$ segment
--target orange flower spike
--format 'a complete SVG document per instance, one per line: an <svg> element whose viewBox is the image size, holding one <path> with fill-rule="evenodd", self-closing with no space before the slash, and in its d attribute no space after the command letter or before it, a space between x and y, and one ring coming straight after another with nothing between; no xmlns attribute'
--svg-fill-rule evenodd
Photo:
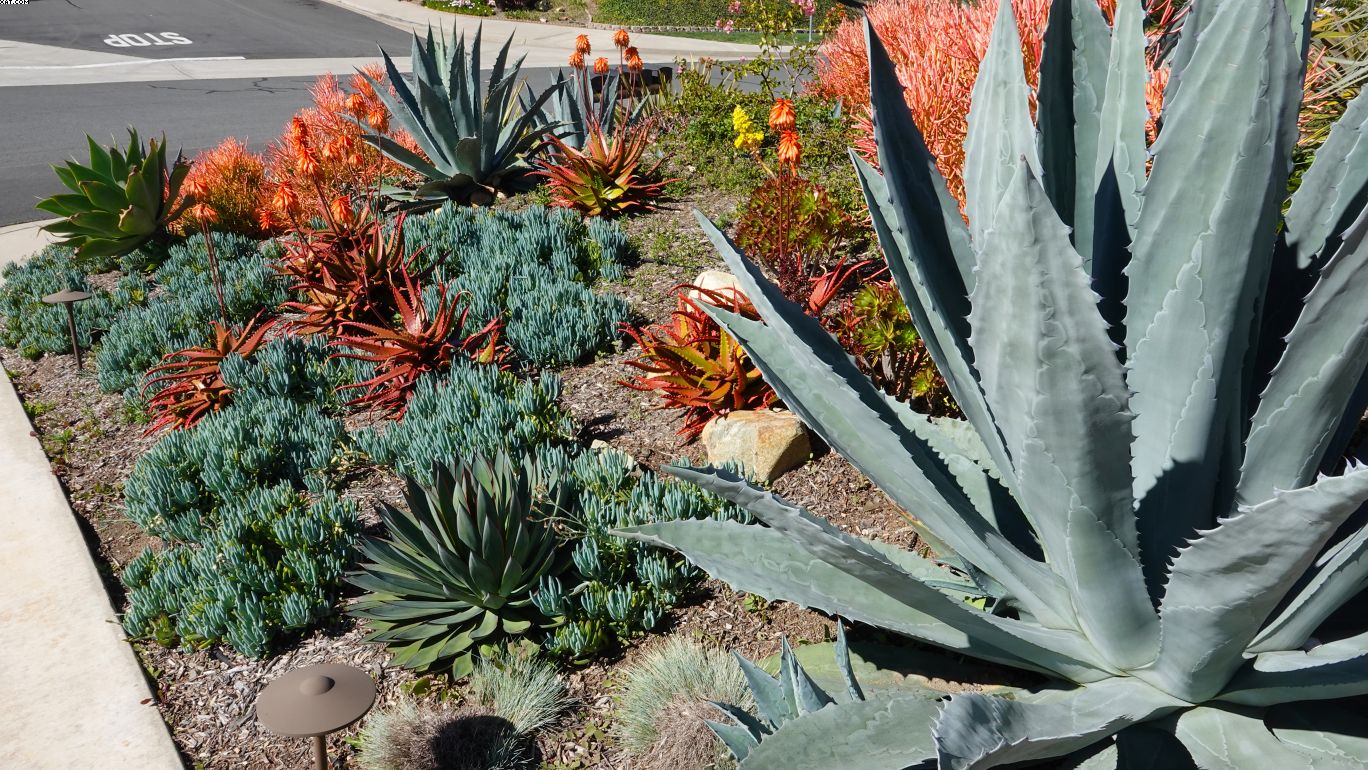
<svg viewBox="0 0 1368 770"><path fill-rule="evenodd" d="M322 170L317 160L311 151L306 147L301 147L296 157L295 168L296 173L307 180L316 181L321 178Z"/></svg>
<svg viewBox="0 0 1368 770"><path fill-rule="evenodd" d="M366 99L361 93L352 93L347 98L345 102L346 109L351 113L359 117L366 113L367 108Z"/></svg>
<svg viewBox="0 0 1368 770"><path fill-rule="evenodd" d="M588 36L585 34L579 34L575 40L575 52L585 56L590 54L592 50Z"/></svg>
<svg viewBox="0 0 1368 770"><path fill-rule="evenodd" d="M293 144L298 145L307 145L309 136L309 129L307 124L302 116L297 115L291 120L290 131L290 138Z"/></svg>
<svg viewBox="0 0 1368 770"><path fill-rule="evenodd" d="M323 145L321 156L324 161L333 161L338 160L345 154L340 146L340 138L334 138Z"/></svg>
<svg viewBox="0 0 1368 770"><path fill-rule="evenodd" d="M802 149L798 133L792 130L786 130L781 133L777 151L779 162L791 168L795 172L801 160L801 153Z"/></svg>
<svg viewBox="0 0 1368 770"><path fill-rule="evenodd" d="M389 124L389 118L388 111L381 107L372 109L367 115L367 124L374 130L380 133L384 133L388 132Z"/></svg>
<svg viewBox="0 0 1368 770"><path fill-rule="evenodd" d="M630 37L628 32L624 29L618 29L613 36L613 41L616 46L621 49L624 49L630 46Z"/></svg>
<svg viewBox="0 0 1368 770"><path fill-rule="evenodd" d="M347 157L346 162L349 167L354 168L359 168L364 165L364 156L358 151L354 149Z"/></svg>
<svg viewBox="0 0 1368 770"><path fill-rule="evenodd" d="M329 205L330 212L336 221L341 224L347 225L351 224L355 216L349 197L345 195L341 195L334 198Z"/></svg>
<svg viewBox="0 0 1368 770"><path fill-rule="evenodd" d="M629 70L636 72L640 72L643 68L643 63L637 48L633 47L628 47L624 52L624 57Z"/></svg>
<svg viewBox="0 0 1368 770"><path fill-rule="evenodd" d="M606 75L609 71L610 65L608 59L604 57L600 57L595 60L593 67L593 72L597 75Z"/></svg>
<svg viewBox="0 0 1368 770"><path fill-rule="evenodd" d="M582 70L585 66L585 58L583 53L576 51L569 56L569 66L577 70Z"/></svg>
<svg viewBox="0 0 1368 770"><path fill-rule="evenodd" d="M768 119L768 127L777 132L791 132L796 130L796 116L792 101L786 98L778 98L771 109Z"/></svg>
<svg viewBox="0 0 1368 770"><path fill-rule="evenodd" d="M292 186L287 183L280 183L272 200L272 206L288 214L297 211L299 205L297 196Z"/></svg>

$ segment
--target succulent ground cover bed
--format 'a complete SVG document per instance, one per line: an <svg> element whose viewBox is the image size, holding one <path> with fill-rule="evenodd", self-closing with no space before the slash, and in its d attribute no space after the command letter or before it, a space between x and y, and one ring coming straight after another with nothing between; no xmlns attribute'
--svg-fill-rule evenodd
<svg viewBox="0 0 1368 770"><path fill-rule="evenodd" d="M306 742L269 735L258 726L250 711L257 691L274 677L293 668L319 662L346 662L375 674L382 704L410 695L417 675L389 665L384 648L363 642L364 632L351 618L339 617L323 628L290 642L271 658L255 660L221 647L197 651L169 649L148 641L135 644L176 742L193 765L206 768L296 767L308 759ZM116 606L125 598L117 573L144 548L158 543L126 518L121 491L135 461L155 443L142 421L130 420L124 397L100 392L90 364L78 375L71 356L50 355L34 361L0 348L0 361L9 373L75 511L85 523ZM607 658L569 671L566 677L576 704L559 727L539 738L546 761L569 768L621 768L628 761L608 738L615 673L667 636L683 636L759 659L777 654L782 636L798 642L827 640L833 633L830 618L791 605L760 603L715 581L704 581L650 636L633 640ZM615 384L630 372L621 362L632 353L622 351L562 372L566 387L561 400L575 420L581 441L602 440L654 470L682 456L705 460L700 445L680 445L677 413L659 409L655 399ZM776 490L857 533L908 547L916 537L884 497L837 455L825 452L813 462L779 479ZM719 263L702 259L680 264L675 251L655 253L648 246L624 279L606 289L629 300L637 314L654 322L666 319L676 285ZM343 489L372 530L379 528L373 510L377 502L403 503L402 483L390 470L363 466L347 471ZM680 211L661 213L661 228L687 221ZM374 421L363 413L349 420L353 428ZM346 742L333 740L333 751L350 752Z"/></svg>
<svg viewBox="0 0 1368 770"><path fill-rule="evenodd" d="M1346 768L1368 763L1365 583L1368 579L1368 477L1362 420L1368 397L1368 157L1361 142L1368 108L1314 89L1335 36L1289 18L1283 3L1148 4L884 0L827 34L821 51L765 49L749 62L687 66L657 95L626 30L614 35L617 66L581 36L555 85L529 90L504 54L484 81L464 35L414 37L410 78L389 60L342 83L328 76L265 157L231 139L187 165L137 137L56 170L71 192L42 201L65 241L4 272L0 355L84 526L179 747L196 767L288 767L304 762L305 744L265 734L251 713L260 686L309 662L351 662L376 679L381 705L332 747L358 770L980 768ZM64 286L92 293L76 314L88 369L73 371L62 312L38 299ZM727 10L778 32L813 4L743 0ZM927 62L928 45L965 47Z"/></svg>

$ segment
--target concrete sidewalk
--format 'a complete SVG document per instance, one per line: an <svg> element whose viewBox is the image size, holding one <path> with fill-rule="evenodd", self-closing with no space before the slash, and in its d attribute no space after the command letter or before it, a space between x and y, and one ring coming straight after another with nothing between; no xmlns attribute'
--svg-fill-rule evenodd
<svg viewBox="0 0 1368 770"><path fill-rule="evenodd" d="M435 31L456 29L472 35L477 27L483 24L485 48L495 51L511 34L514 40L513 48L518 54L527 53L526 66L565 66L577 35L588 34L595 56L603 55L616 65L616 50L612 41L613 31L455 14L427 8L417 3L398 0L323 0L329 3L366 15L394 26L423 34L430 25ZM703 57L734 59L755 56L760 50L757 46L656 34L632 33L632 41L646 62L666 64L677 58L694 60Z"/></svg>
<svg viewBox="0 0 1368 770"><path fill-rule="evenodd" d="M141 666L119 626L83 535L6 374L0 368L0 532L0 646L4 672L0 680L0 767L29 770L96 768L103 770L182 770L183 762L155 705Z"/></svg>
<svg viewBox="0 0 1368 770"><path fill-rule="evenodd" d="M0 227L0 271L8 264L24 261L47 245L56 241L57 237L40 229L57 219L45 220Z"/></svg>

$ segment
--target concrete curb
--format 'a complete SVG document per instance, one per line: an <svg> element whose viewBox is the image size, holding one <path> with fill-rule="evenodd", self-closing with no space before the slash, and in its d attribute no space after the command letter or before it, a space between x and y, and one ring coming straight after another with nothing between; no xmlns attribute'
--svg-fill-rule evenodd
<svg viewBox="0 0 1368 770"><path fill-rule="evenodd" d="M41 230L42 227L56 221L56 219L43 220L0 227L0 270L10 264L24 261L47 245L56 241L56 237L50 233Z"/></svg>
<svg viewBox="0 0 1368 770"><path fill-rule="evenodd" d="M184 764L154 703L143 670L121 628L80 529L6 373L0 368L0 529L0 585L0 649L4 649L5 669L0 689L0 711L7 715L0 727L0 768L61 768L98 767L104 770L183 770Z"/></svg>

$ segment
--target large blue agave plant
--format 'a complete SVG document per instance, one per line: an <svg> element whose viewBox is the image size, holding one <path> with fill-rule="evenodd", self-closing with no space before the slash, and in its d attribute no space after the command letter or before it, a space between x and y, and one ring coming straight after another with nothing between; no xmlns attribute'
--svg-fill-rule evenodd
<svg viewBox="0 0 1368 770"><path fill-rule="evenodd" d="M688 521L634 527L631 536L671 546L736 588L818 608L981 659L1046 675L1050 687L1009 697L965 692L938 704L915 693L879 694L789 720L745 750L744 768L978 768L1047 762L1093 767L1360 768L1368 764L1368 727L1354 698L1368 694L1368 623L1351 606L1368 580L1368 466L1343 457L1368 396L1368 215L1368 97L1353 101L1285 207L1312 8L1307 0L1197 0L1173 54L1159 139L1146 148L1142 19L1139 2L1121 2L1111 29L1093 0L1056 0L1051 12L1034 123L1010 4L1005 1L974 91L966 148L967 225L904 106L894 70L880 41L870 33L871 88L881 173L855 159L890 271L966 420L931 420L882 395L820 326L789 301L711 224L703 222L763 320L708 309L745 347L788 406L951 549L964 570L1002 598L1003 612L981 612L932 561L839 531L824 520L722 472L676 471L749 509L763 525Z"/></svg>

